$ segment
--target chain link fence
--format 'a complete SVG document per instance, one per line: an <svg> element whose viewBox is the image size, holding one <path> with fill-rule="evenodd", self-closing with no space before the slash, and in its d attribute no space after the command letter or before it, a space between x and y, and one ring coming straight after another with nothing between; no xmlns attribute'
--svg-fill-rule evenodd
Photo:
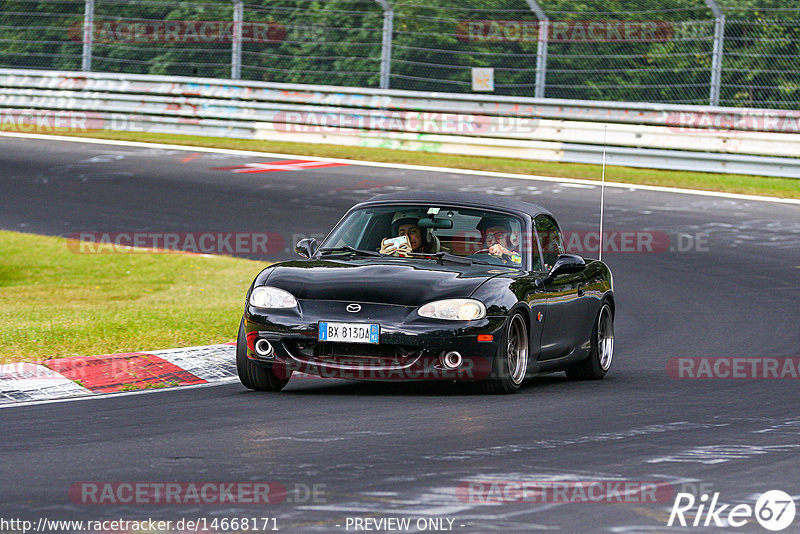
<svg viewBox="0 0 800 534"><path fill-rule="evenodd" d="M418 0L251 0L180 2L160 0L0 0L0 67L176 75L461 93L473 93L475 80L483 82L491 95L759 107L793 109L800 107L800 4L788 5L781 0L499 0L434 0L428 4Z"/></svg>

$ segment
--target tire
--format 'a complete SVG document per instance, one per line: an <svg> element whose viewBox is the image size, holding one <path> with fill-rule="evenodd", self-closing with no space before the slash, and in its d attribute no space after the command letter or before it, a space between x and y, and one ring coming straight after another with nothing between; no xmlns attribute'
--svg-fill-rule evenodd
<svg viewBox="0 0 800 534"><path fill-rule="evenodd" d="M240 325L237 339L236 352L236 361L237 373L241 383L248 389L259 391L279 391L285 387L291 377L291 371L287 370L287 376L283 378L278 377L273 371L271 364L259 364L250 360L247 356L247 345L243 322Z"/></svg>
<svg viewBox="0 0 800 534"><path fill-rule="evenodd" d="M566 370L567 377L571 380L599 380L605 377L609 370L613 359L614 338L613 315L610 305L607 301L603 301L594 322L591 336L591 348L589 356L579 364Z"/></svg>
<svg viewBox="0 0 800 534"><path fill-rule="evenodd" d="M514 313L506 323L503 342L495 358L491 378L484 382L484 390L491 394L508 394L515 393L521 386L526 376L529 351L529 333L527 325L522 313Z"/></svg>

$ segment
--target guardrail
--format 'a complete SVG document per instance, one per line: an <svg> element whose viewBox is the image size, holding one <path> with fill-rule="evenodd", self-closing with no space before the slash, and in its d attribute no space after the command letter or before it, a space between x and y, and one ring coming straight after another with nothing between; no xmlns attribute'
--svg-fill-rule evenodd
<svg viewBox="0 0 800 534"><path fill-rule="evenodd" d="M599 164L606 138L608 164L638 167L800 177L800 111L540 99L347 88L124 74L35 71L0 69L0 129L107 129L376 147L482 156L490 156ZM62 117L60 126L44 121L54 111Z"/></svg>

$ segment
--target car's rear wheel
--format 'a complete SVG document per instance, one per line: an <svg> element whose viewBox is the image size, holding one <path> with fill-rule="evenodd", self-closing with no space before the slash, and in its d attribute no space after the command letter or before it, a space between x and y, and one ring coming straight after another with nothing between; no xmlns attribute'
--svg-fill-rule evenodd
<svg viewBox="0 0 800 534"><path fill-rule="evenodd" d="M604 300L593 325L591 341L591 348L589 357L576 366L566 370L567 377L572 380L598 380L603 378L609 370L613 359L614 337L613 313L610 304Z"/></svg>
<svg viewBox="0 0 800 534"><path fill-rule="evenodd" d="M491 378L484 383L486 392L494 394L507 394L516 392L522 384L525 378L527 370L529 349L528 336L528 328L525 320L521 313L516 313L508 320L505 330L504 342L501 346L495 359Z"/></svg>
<svg viewBox="0 0 800 534"><path fill-rule="evenodd" d="M278 391L284 388L289 381L291 374L291 370L287 370L283 373L284 377L280 377L275 374L271 364L259 364L250 360L247 356L247 345L243 321L240 324L236 348L236 359L237 373L241 382L246 388L258 391Z"/></svg>

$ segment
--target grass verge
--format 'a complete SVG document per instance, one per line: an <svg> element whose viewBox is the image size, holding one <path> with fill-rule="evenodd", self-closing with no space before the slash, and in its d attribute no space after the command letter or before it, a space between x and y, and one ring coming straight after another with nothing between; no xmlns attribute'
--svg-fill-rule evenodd
<svg viewBox="0 0 800 534"><path fill-rule="evenodd" d="M122 140L268 152L393 163L436 166L443 167L594 180L600 180L601 169L599 165L537 161L506 158L494 158L396 150L380 148L248 140L137 132L96 131L84 133L70 133L71 136ZM791 198L800 198L800 179L764 177L759 176L648 169L614 166L606 166L606 180L628 183Z"/></svg>
<svg viewBox="0 0 800 534"><path fill-rule="evenodd" d="M221 343L235 340L246 291L255 276L267 264L238 258L145 252L92 254L71 252L64 238L0 231L0 363L160 349Z"/></svg>

